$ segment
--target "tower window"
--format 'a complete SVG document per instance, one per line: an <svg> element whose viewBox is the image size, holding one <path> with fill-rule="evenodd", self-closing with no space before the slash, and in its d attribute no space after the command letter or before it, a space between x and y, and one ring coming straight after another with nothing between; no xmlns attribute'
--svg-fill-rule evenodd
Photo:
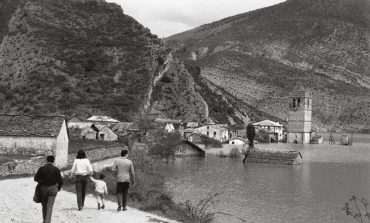
<svg viewBox="0 0 370 223"><path fill-rule="evenodd" d="M300 101L302 100L298 99L298 106L296 107L300 107Z"/></svg>
<svg viewBox="0 0 370 223"><path fill-rule="evenodd" d="M293 99L293 108L297 107L296 106L296 99Z"/></svg>

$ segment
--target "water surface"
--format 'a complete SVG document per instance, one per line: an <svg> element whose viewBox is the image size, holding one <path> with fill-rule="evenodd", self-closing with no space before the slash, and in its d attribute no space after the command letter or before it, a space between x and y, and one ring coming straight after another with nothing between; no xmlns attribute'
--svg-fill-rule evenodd
<svg viewBox="0 0 370 223"><path fill-rule="evenodd" d="M190 200L196 202L210 194L217 192L223 192L216 205L216 210L234 215L244 219L248 222L280 222L284 223L307 222L354 222L341 211L345 202L353 195L370 199L370 138L366 135L356 135L354 146L325 145L298 145L278 144L256 145L262 149L296 150L301 152L303 156L303 164L294 166L246 163L244 166L240 159L221 158L214 156L209 156L205 158L195 158L177 159L174 164L163 165L162 169L167 181L166 185L173 194L176 201ZM239 222L237 219L225 216L217 215L217 222Z"/></svg>

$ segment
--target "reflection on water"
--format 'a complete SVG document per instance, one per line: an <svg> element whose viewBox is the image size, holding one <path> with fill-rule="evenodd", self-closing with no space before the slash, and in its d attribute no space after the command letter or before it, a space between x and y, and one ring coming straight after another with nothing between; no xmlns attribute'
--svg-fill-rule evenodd
<svg viewBox="0 0 370 223"><path fill-rule="evenodd" d="M293 145L281 144L257 145L262 149L270 149L299 150L303 156L303 164L295 166L288 166L248 163L244 166L240 159L231 159L212 156L204 158L189 158L176 160L174 164L164 165L162 168L167 180L167 185L177 201L183 201L187 199L196 202L210 194L217 192L224 192L216 206L217 210L237 216L244 219L248 222L292 222L351 222L351 219L344 215L341 210L342 206L353 194L370 199L370 159L369 138L362 135L352 146L326 145ZM219 215L216 222L238 222L236 219Z"/></svg>

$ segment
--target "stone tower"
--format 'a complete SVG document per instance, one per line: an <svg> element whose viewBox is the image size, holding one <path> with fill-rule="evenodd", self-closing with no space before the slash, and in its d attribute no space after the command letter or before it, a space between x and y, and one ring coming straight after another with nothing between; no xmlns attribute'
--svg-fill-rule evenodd
<svg viewBox="0 0 370 223"><path fill-rule="evenodd" d="M312 93L308 92L302 88L294 91L290 98L289 106L288 123L288 134L287 143L310 144L311 134L312 110Z"/></svg>

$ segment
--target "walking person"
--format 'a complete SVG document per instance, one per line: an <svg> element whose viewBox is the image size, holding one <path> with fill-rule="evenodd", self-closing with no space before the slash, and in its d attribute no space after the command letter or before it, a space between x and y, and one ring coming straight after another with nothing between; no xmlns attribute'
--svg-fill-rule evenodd
<svg viewBox="0 0 370 223"><path fill-rule="evenodd" d="M121 156L119 159L115 160L113 165L112 167L112 171L116 171L117 184L116 185L116 193L117 197L118 205L117 211L121 211L121 207L123 211L127 210L126 207L128 195L128 190L131 182L134 187L135 183L135 178L134 167L132 161L127 158L128 151L126 150L122 150L121 152Z"/></svg>
<svg viewBox="0 0 370 223"><path fill-rule="evenodd" d="M105 176L104 174L100 174L99 177L100 180L97 180L92 177L90 177L90 178L95 185L95 189L94 194L95 195L98 206L98 210L103 209L105 208L104 199L104 195L107 195L108 193L106 182L105 182L102 180L106 177ZM102 205L99 202L99 198L101 199Z"/></svg>
<svg viewBox="0 0 370 223"><path fill-rule="evenodd" d="M53 207L58 191L60 191L63 184L63 180L59 169L53 165L55 158L54 156L47 156L46 161L47 159L47 164L39 168L35 176L34 177L34 181L38 182L39 184L40 198L42 206L43 223L50 223L52 214Z"/></svg>
<svg viewBox="0 0 370 223"><path fill-rule="evenodd" d="M76 192L77 196L77 200L78 210L81 211L84 206L87 184L89 179L93 172L93 169L90 162L86 157L86 154L84 150L79 150L76 158L74 161L71 171L71 176L75 175Z"/></svg>

